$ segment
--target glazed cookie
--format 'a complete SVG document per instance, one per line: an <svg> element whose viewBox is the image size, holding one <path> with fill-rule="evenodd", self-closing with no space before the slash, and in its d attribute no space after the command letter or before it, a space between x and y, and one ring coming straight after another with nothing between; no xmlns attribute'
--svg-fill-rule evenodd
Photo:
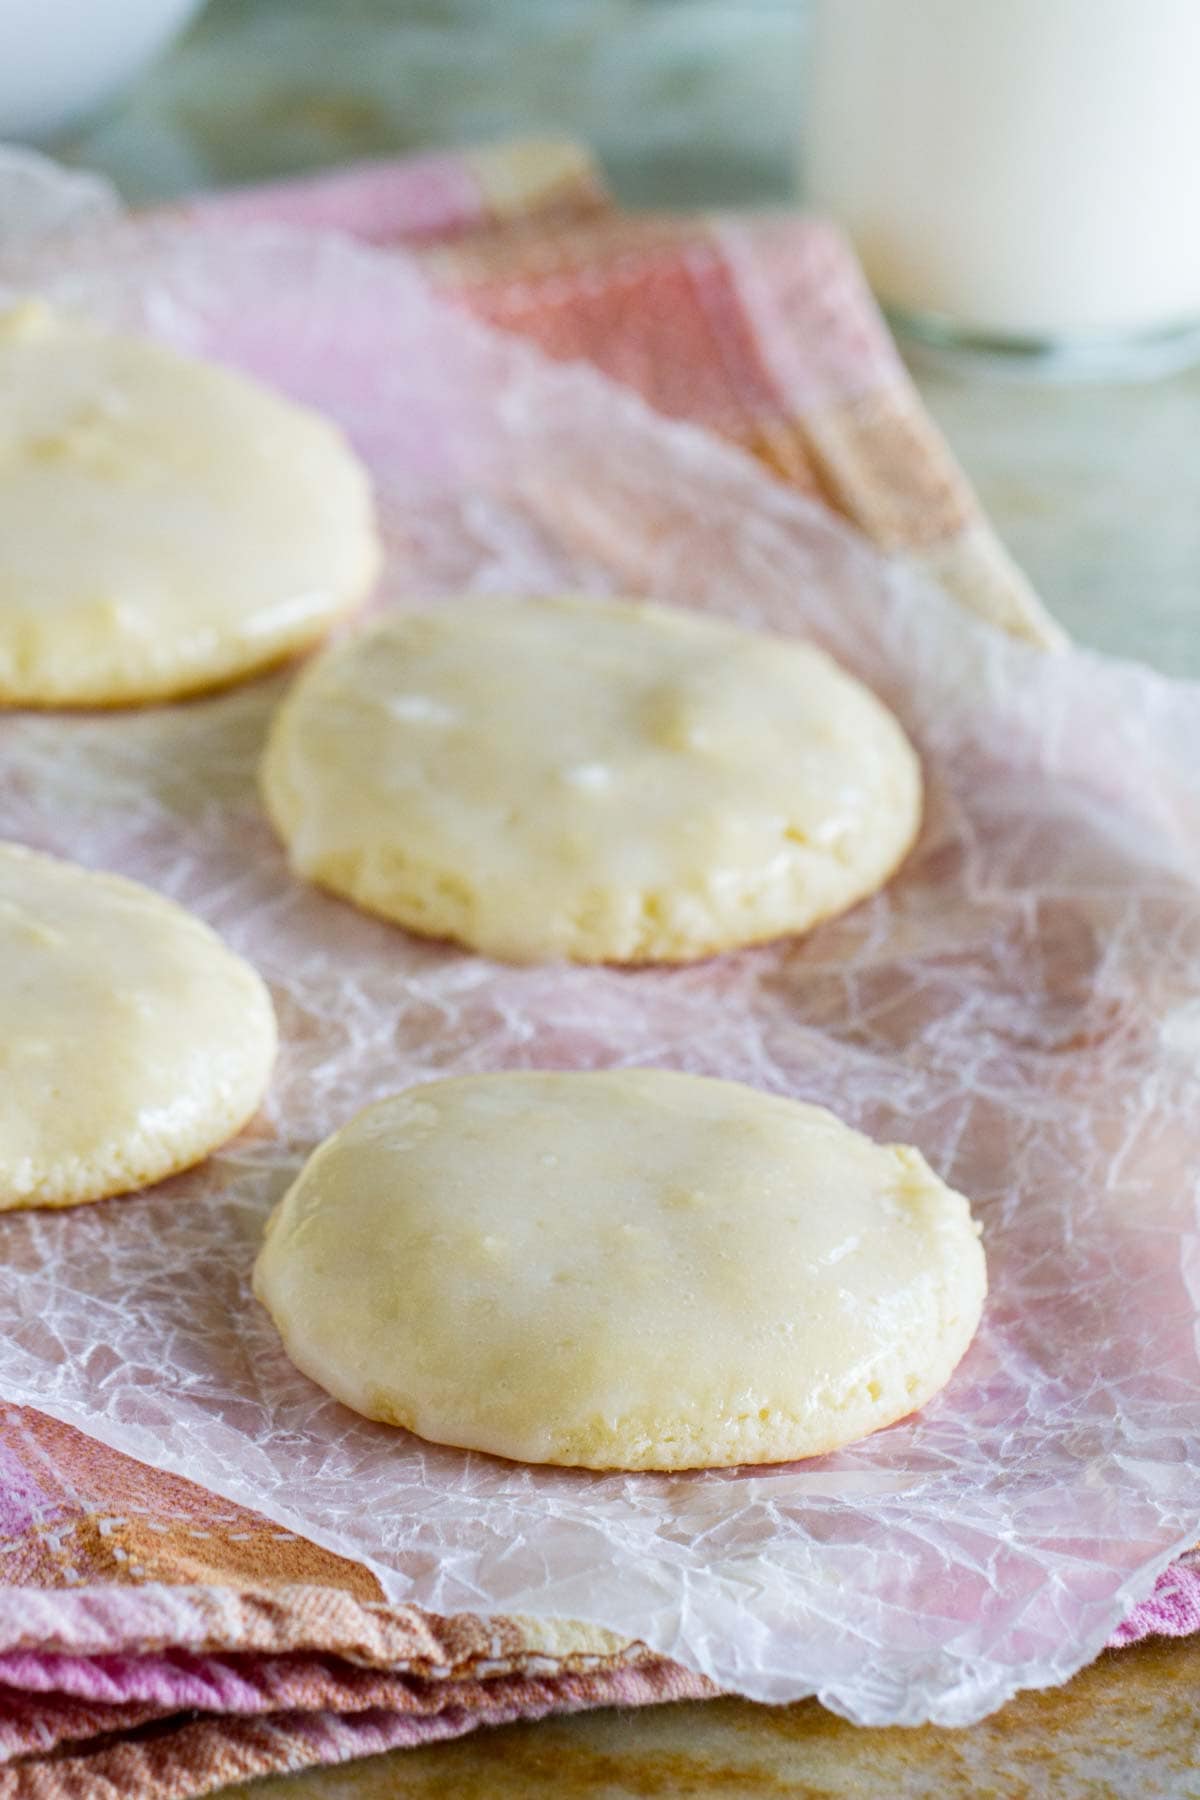
<svg viewBox="0 0 1200 1800"><path fill-rule="evenodd" d="M232 371L181 356L153 341L110 335L31 301L0 315L0 703L43 706L119 706L187 694L246 676L316 642L334 621L366 597L379 557L367 476L335 426Z"/></svg>
<svg viewBox="0 0 1200 1800"><path fill-rule="evenodd" d="M438 1081L369 1107L317 1150L270 1219L254 1282L297 1367L353 1409L439 1442L527 1461L637 1470L780 1462L831 1451L913 1412L944 1385L976 1332L986 1291L985 1261L967 1201L940 1181L914 1148L873 1143L822 1109L726 1082L649 1069L580 1074L518 1073Z"/></svg>
<svg viewBox="0 0 1200 1800"><path fill-rule="evenodd" d="M262 773L264 798L297 872L406 927L510 960L680 961L806 929L879 889L905 855L920 824L921 780L918 759L896 720L870 692L814 647L661 606L570 598L473 602L386 619L325 652L299 679L275 718Z"/></svg>
<svg viewBox="0 0 1200 1800"><path fill-rule="evenodd" d="M137 883L0 843L0 1209L79 1204L147 1185L200 1160L237 1131L255 1110L266 1089L277 1041L272 1004L261 978L199 919Z"/></svg>

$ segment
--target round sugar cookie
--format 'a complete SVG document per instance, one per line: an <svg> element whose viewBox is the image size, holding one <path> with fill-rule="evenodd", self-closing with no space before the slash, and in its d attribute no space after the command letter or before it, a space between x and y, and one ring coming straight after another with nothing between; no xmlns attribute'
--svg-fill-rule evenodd
<svg viewBox="0 0 1200 1800"><path fill-rule="evenodd" d="M110 335L33 301L0 313L0 702L33 706L124 705L186 694L247 676L316 641L334 620L366 597L379 556L366 473L332 423L231 371L177 354L149 340Z"/></svg>
<svg viewBox="0 0 1200 1800"><path fill-rule="evenodd" d="M197 1162L236 1132L254 1112L265 1092L277 1042L271 998L260 977L199 919L143 886L9 844L0 844L0 1210L34 1206L68 1206L142 1187Z"/></svg>
<svg viewBox="0 0 1200 1800"><path fill-rule="evenodd" d="M463 603L382 621L330 650L302 675L275 717L263 768L264 798L297 872L404 926L510 960L681 961L808 928L881 887L908 850L920 823L921 781L917 758L895 719L871 693L814 647L669 608L640 603L560 598Z"/></svg>
<svg viewBox="0 0 1200 1800"><path fill-rule="evenodd" d="M436 1441L528 1461L605 1468L664 1470L792 1460L832 1450L913 1412L943 1386L974 1336L986 1291L985 1261L967 1201L940 1181L914 1148L876 1145L824 1110L729 1083L648 1069L597 1073L521 1073L436 1081L367 1108L317 1150L270 1218L254 1284L297 1367L353 1409Z"/></svg>

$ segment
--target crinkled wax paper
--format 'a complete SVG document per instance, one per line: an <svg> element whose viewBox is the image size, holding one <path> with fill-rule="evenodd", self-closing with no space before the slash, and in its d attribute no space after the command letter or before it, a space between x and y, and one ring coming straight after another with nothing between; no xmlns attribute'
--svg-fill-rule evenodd
<svg viewBox="0 0 1200 1800"><path fill-rule="evenodd" d="M146 1193L66 1213L9 1214L0 1223L0 1381L4 1391L370 1565L391 1597L436 1609L553 1614L594 1620L641 1638L733 1690L775 1702L811 1693L860 1722L972 1721L1024 1686L1058 1682L1091 1657L1171 1555L1200 1535L1200 1357L1197 1346L1200 993L1200 691L1083 653L1045 656L972 621L934 589L891 569L827 516L699 432L665 423L586 369L557 367L437 305L404 259L337 240L264 232L223 235L180 224L109 227L0 271L10 292L27 286L252 371L339 417L374 469L390 550L383 604L476 591L627 588L820 639L891 701L922 749L929 813L917 850L884 895L806 938L675 970L512 968L407 936L291 879L255 795L255 760L287 674L179 706L93 716L13 714L0 721L0 834L143 879L205 917L271 981L283 1033L278 1073L261 1119L206 1166ZM347 1412L292 1369L248 1285L263 1220L313 1145L369 1099L453 1071L652 1064L728 1077L826 1104L873 1135L915 1142L982 1218L993 1289L979 1337L944 1393L918 1416L841 1453L801 1466L656 1478L527 1468L427 1444Z"/></svg>

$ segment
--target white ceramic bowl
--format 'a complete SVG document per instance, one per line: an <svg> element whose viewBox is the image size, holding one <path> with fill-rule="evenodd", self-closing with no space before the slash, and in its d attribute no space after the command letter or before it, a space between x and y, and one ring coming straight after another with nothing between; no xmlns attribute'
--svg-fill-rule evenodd
<svg viewBox="0 0 1200 1800"><path fill-rule="evenodd" d="M0 138L22 141L44 141L81 121L137 75L199 9L204 0L0 0Z"/></svg>

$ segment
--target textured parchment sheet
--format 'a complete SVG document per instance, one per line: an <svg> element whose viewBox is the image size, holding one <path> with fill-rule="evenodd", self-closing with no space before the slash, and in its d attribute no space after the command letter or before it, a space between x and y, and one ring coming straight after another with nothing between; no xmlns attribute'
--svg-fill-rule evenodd
<svg viewBox="0 0 1200 1800"><path fill-rule="evenodd" d="M255 372L340 417L374 469L391 551L382 604L477 590L625 587L820 639L885 694L920 744L929 782L928 818L917 850L886 894L809 937L671 972L508 968L407 936L291 879L256 800L254 764L286 674L185 705L93 716L11 714L0 720L0 834L140 878L205 916L273 985L283 1049L265 1114L207 1166L147 1193L71 1212L0 1219L0 1388L138 1456L186 1475L374 1568L389 1595L437 1609L553 1613L620 1628L745 1694L776 1702L811 1693L860 1722L972 1721L1021 1687L1057 1682L1091 1657L1169 1557L1200 1535L1200 1359L1197 1348L1200 984L1199 691L1085 654L1043 656L975 623L933 589L897 575L827 517L697 431L668 425L585 369L560 368L441 309L400 257L281 233L220 236L179 225L114 227L0 270L7 290L31 287ZM946 1391L919 1416L841 1454L799 1467L666 1478L537 1470L443 1449L356 1419L292 1370L247 1283L264 1216L314 1144L369 1099L452 1071L652 1064L729 1077L827 1104L870 1133L915 1142L982 1217L993 1288L981 1334Z"/></svg>

